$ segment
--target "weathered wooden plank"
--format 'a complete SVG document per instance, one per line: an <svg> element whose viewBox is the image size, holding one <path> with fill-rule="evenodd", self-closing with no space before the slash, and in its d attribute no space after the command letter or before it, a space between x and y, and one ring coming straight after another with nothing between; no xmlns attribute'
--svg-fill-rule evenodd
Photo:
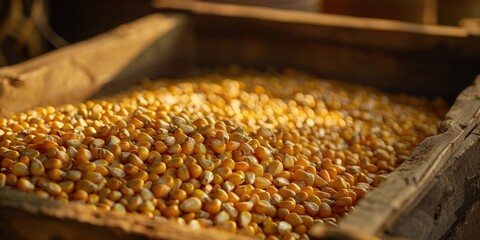
<svg viewBox="0 0 480 240"><path fill-rule="evenodd" d="M72 45L13 66L0 68L0 114L7 114L23 110L40 105L55 105L87 99L94 94L136 60L149 47L162 36L181 24L180 19L158 15L152 15L129 24L122 26L92 39ZM138 76L125 82L129 84L138 80Z"/></svg>
<svg viewBox="0 0 480 240"><path fill-rule="evenodd" d="M219 4L188 0L153 0L154 7L181 9L193 12L199 14L214 14L220 16L247 18L252 18L289 23L298 23L361 29L368 30L396 31L413 33L426 34L433 36L450 36L463 37L468 36L468 32L463 29L455 27L447 26L425 25L415 24L391 20L363 18L357 17L343 16L331 14L322 14L308 13L297 11L285 11L266 8L232 5L234 4Z"/></svg>
<svg viewBox="0 0 480 240"><path fill-rule="evenodd" d="M406 237L418 239L441 239L464 236L468 239L472 239L472 233L463 233L462 227L471 223L472 219L477 219L480 212L478 208L480 193L480 162L479 158L480 148L480 127L477 126L468 136L463 143L460 149L453 154L442 170L438 172L433 181L430 182L424 198L420 200L418 204L404 213L395 224L391 226L387 231L389 235ZM475 228L470 226L468 231L474 232Z"/></svg>
<svg viewBox="0 0 480 240"><path fill-rule="evenodd" d="M46 199L39 199L35 195L8 189L0 189L0 239L68 239L72 240L81 239L129 239L166 239L177 240L186 239L199 240L208 239L231 240L237 239L246 240L250 238L210 229L193 230L186 226L181 226L176 223L165 220L153 219L143 215L129 213L122 215L111 212L97 211L87 206L79 204L66 204Z"/></svg>

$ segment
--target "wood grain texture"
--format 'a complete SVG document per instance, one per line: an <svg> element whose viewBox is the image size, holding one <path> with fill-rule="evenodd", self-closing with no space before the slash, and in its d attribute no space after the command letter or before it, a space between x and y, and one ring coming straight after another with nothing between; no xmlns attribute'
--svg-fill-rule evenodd
<svg viewBox="0 0 480 240"><path fill-rule="evenodd" d="M480 202L477 202L469 209L467 213L465 218L462 221L456 228L452 230L452 234L448 237L453 240L474 239L478 238L479 235L480 237L480 227L479 229L478 224L480 221Z"/></svg>
<svg viewBox="0 0 480 240"><path fill-rule="evenodd" d="M480 196L480 128L478 125L467 137L460 148L454 152L452 156L442 169L435 175L433 180L428 183L428 187L424 191L424 197L419 199L419 203L403 214L394 225L387 229L388 234L394 236L407 237L413 239L474 239L479 235L474 235L478 230L473 221L479 221L480 209L478 208Z"/></svg>
<svg viewBox="0 0 480 240"><path fill-rule="evenodd" d="M251 239L245 237L209 229L195 230L164 220L153 219L139 214L131 214L121 215L111 212L95 211L85 205L75 204L63 204L52 200L38 199L35 195L8 189L0 189L0 230L0 239L66 239L73 240L80 239L169 239L173 240L188 239L196 240L209 239L230 240L237 239L242 240Z"/></svg>
<svg viewBox="0 0 480 240"><path fill-rule="evenodd" d="M87 99L115 77L125 68L129 66L142 53L161 36L172 30L179 24L179 20L160 15L152 15L127 25L121 26L109 32L86 41L71 45L22 63L12 66L0 68L0 114L6 115L40 105L55 105ZM130 84L139 79L129 79Z"/></svg>
<svg viewBox="0 0 480 240"><path fill-rule="evenodd" d="M153 0L153 6L164 9L169 8L186 10L198 14L213 14L221 16L248 18L253 18L271 21L276 21L290 23L298 23L319 25L361 29L366 30L396 31L423 34L428 34L434 36L450 36L463 37L468 36L468 32L460 28L448 26L424 25L408 23L399 21L390 20L354 17L330 14L307 13L299 11L289 11L258 7L243 6L221 3L211 3L192 0Z"/></svg>
<svg viewBox="0 0 480 240"><path fill-rule="evenodd" d="M320 10L321 5L322 1L320 0L297 0L293 1L289 0L264 0L260 1L256 0L203 0L201 1L210 2L222 3L235 4L244 5L261 6L265 7L282 9L297 10L316 12Z"/></svg>

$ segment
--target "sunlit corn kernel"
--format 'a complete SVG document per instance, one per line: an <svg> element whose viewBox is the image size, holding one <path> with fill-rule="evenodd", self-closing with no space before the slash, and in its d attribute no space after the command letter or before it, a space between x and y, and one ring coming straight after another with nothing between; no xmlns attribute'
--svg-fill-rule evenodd
<svg viewBox="0 0 480 240"><path fill-rule="evenodd" d="M212 214L216 214L221 211L221 206L222 202L218 199L212 199L212 200L204 204L204 210L208 212L208 213L214 215Z"/></svg>
<svg viewBox="0 0 480 240"><path fill-rule="evenodd" d="M285 221L292 225L294 227L298 226L299 225L303 222L301 218L297 213L293 212L291 213L290 213L286 216Z"/></svg>
<svg viewBox="0 0 480 240"><path fill-rule="evenodd" d="M7 179L6 175L4 173L0 173L0 187L4 187L6 185Z"/></svg>
<svg viewBox="0 0 480 240"><path fill-rule="evenodd" d="M304 207L307 214L309 214L311 216L316 216L319 211L319 207L316 203L305 201L303 204Z"/></svg>
<svg viewBox="0 0 480 240"><path fill-rule="evenodd" d="M284 169L283 164L281 162L277 160L278 161L274 161L268 164L267 171L269 173L273 176L276 176L281 173Z"/></svg>
<svg viewBox="0 0 480 240"><path fill-rule="evenodd" d="M288 186L290 183L290 181L286 178L282 177L278 177L280 178L275 178L272 183L277 187L281 188L282 187Z"/></svg>
<svg viewBox="0 0 480 240"><path fill-rule="evenodd" d="M85 172L88 171L95 171L96 167L95 163L91 162L82 162L78 164L78 170Z"/></svg>
<svg viewBox="0 0 480 240"><path fill-rule="evenodd" d="M222 204L222 208L233 218L236 219L238 216L238 211L235 207L233 201L230 201Z"/></svg>
<svg viewBox="0 0 480 240"><path fill-rule="evenodd" d="M35 186L29 180L24 178L20 178L17 182L17 183L16 187L21 190L25 192L30 192L34 190Z"/></svg>
<svg viewBox="0 0 480 240"><path fill-rule="evenodd" d="M348 206L352 205L352 198L350 197L342 197L338 199L337 199L335 203L336 205L341 206Z"/></svg>
<svg viewBox="0 0 480 240"><path fill-rule="evenodd" d="M268 215L274 208L269 202L264 200L260 200L254 207L254 208L257 213L266 214Z"/></svg>
<svg viewBox="0 0 480 240"><path fill-rule="evenodd" d="M170 194L170 197L173 199L180 201L182 201L187 198L187 192L182 189L173 189Z"/></svg>
<svg viewBox="0 0 480 240"><path fill-rule="evenodd" d="M174 158L169 161L168 160L167 166L171 168L178 168L184 165L184 163L183 159L179 157L176 157Z"/></svg>
<svg viewBox="0 0 480 240"><path fill-rule="evenodd" d="M230 175L231 173L232 175L232 169L227 167L221 167L216 169L215 168L214 173L219 175L222 179L227 179Z"/></svg>
<svg viewBox="0 0 480 240"><path fill-rule="evenodd" d="M292 156L288 154L282 159L283 166L287 169L291 167L295 164L295 159L296 161L295 157Z"/></svg>
<svg viewBox="0 0 480 240"><path fill-rule="evenodd" d="M265 222L263 225L263 232L268 235L274 235L278 233L278 223L274 222L270 220L270 221Z"/></svg>
<svg viewBox="0 0 480 240"><path fill-rule="evenodd" d="M83 173L82 178L88 180L92 181L93 183L98 184L103 177L100 173L92 171L87 171Z"/></svg>
<svg viewBox="0 0 480 240"><path fill-rule="evenodd" d="M238 186L244 183L245 179L245 175L239 172L234 172L236 173L233 173L228 177L228 181L233 183L236 186Z"/></svg>
<svg viewBox="0 0 480 240"><path fill-rule="evenodd" d="M1 162L1 167L4 168L10 168L15 162L14 160L6 158L4 158Z"/></svg>
<svg viewBox="0 0 480 240"><path fill-rule="evenodd" d="M50 194L52 195L56 195L60 194L62 190L61 186L56 183L52 182L48 182L50 183L47 183L45 190Z"/></svg>
<svg viewBox="0 0 480 240"><path fill-rule="evenodd" d="M292 225L288 222L284 221L280 221L278 224L278 231L280 235L284 235L291 232L292 230ZM300 226L302 226L301 224Z"/></svg>
<svg viewBox="0 0 480 240"><path fill-rule="evenodd" d="M250 171L246 172L245 173L245 182L246 184L250 184L251 185L255 183L256 177L255 173Z"/></svg>
<svg viewBox="0 0 480 240"><path fill-rule="evenodd" d="M212 171L213 169L214 171L215 165L211 160L205 159L200 159L198 162L199 165L205 170Z"/></svg>
<svg viewBox="0 0 480 240"><path fill-rule="evenodd" d="M269 180L263 177L256 177L255 181L253 185L257 188L264 189L272 184Z"/></svg>
<svg viewBox="0 0 480 240"><path fill-rule="evenodd" d="M186 199L180 204L180 208L182 211L191 213L192 212L196 212L202 209L202 203L199 199L195 197L191 197L191 198Z"/></svg>
<svg viewBox="0 0 480 240"><path fill-rule="evenodd" d="M13 159L11 160L16 160L20 155L18 151L12 150L8 150L6 151L2 154L4 158Z"/></svg>
<svg viewBox="0 0 480 240"><path fill-rule="evenodd" d="M139 178L133 178L129 180L128 179L127 185L136 192L139 192L144 186L144 180Z"/></svg>
<svg viewBox="0 0 480 240"><path fill-rule="evenodd" d="M128 202L127 207L126 205L127 210L132 211L137 211L140 206L143 202L143 199L139 196L135 196L131 198L130 199Z"/></svg>
<svg viewBox="0 0 480 240"><path fill-rule="evenodd" d="M214 175L211 171L205 170L205 172L204 170L200 176L200 179L199 179L201 183L205 185L211 183L213 181Z"/></svg>
<svg viewBox="0 0 480 240"><path fill-rule="evenodd" d="M75 182L80 180L82 177L82 172L77 170L70 170L66 172L66 177L68 180L75 181Z"/></svg>
<svg viewBox="0 0 480 240"><path fill-rule="evenodd" d="M297 181L301 181L305 183L307 186L311 186L314 184L314 180L315 176L312 174L305 171L301 169L296 169L298 170L295 170L293 175L293 179Z"/></svg>
<svg viewBox="0 0 480 240"><path fill-rule="evenodd" d="M286 188L281 188L278 192L284 199L289 198L293 198L296 194L293 190Z"/></svg>
<svg viewBox="0 0 480 240"><path fill-rule="evenodd" d="M330 206L326 203L322 202L322 203L319 207L319 216L323 218L326 218L331 216L331 210Z"/></svg>
<svg viewBox="0 0 480 240"><path fill-rule="evenodd" d="M28 166L21 162L15 162L11 168L12 173L16 175L17 176L26 176L30 174L30 170L29 170Z"/></svg>
<svg viewBox="0 0 480 240"><path fill-rule="evenodd" d="M82 190L88 193L91 193L97 190L97 185L94 183L90 181L85 179L82 179L78 181L76 185L76 190Z"/></svg>
<svg viewBox="0 0 480 240"><path fill-rule="evenodd" d="M334 194L333 194L332 198L335 200L336 200L343 197L349 197L350 195L349 196L349 191L346 189L341 189L338 191Z"/></svg>
<svg viewBox="0 0 480 240"><path fill-rule="evenodd" d="M213 139L211 143L211 146L213 150L217 153L221 153L225 152L226 148L226 143L221 140L217 139Z"/></svg>
<svg viewBox="0 0 480 240"><path fill-rule="evenodd" d="M220 230L226 231L232 233L236 233L237 231L237 226L235 222L233 221L227 221L217 224L217 228L222 229Z"/></svg>
<svg viewBox="0 0 480 240"><path fill-rule="evenodd" d="M75 157L79 160L86 162L90 161L92 158L92 156L91 152L87 149L85 149L81 148L83 149L78 149L76 154Z"/></svg>
<svg viewBox="0 0 480 240"><path fill-rule="evenodd" d="M253 203L249 201L244 201L246 202L239 202L235 204L235 208L239 211L243 211L248 212L253 208Z"/></svg>
<svg viewBox="0 0 480 240"><path fill-rule="evenodd" d="M59 169L50 169L47 174L48 178L53 181L58 182L63 180L66 175L67 174L63 171Z"/></svg>
<svg viewBox="0 0 480 240"><path fill-rule="evenodd" d="M191 177L196 179L200 177L202 174L202 172L203 170L201 166L195 163L190 165L189 164L188 169L189 173Z"/></svg>
<svg viewBox="0 0 480 240"><path fill-rule="evenodd" d="M225 211L221 211L215 215L214 221L217 225L225 222L229 220L230 219L230 215Z"/></svg>

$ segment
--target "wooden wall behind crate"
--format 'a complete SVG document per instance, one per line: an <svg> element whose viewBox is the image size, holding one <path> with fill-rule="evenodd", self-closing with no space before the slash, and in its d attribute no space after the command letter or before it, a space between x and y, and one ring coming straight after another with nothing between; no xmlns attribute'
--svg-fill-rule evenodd
<svg viewBox="0 0 480 240"><path fill-rule="evenodd" d="M119 25L132 21L141 17L156 12L150 5L151 0L117 0L113 1L109 0L49 0L50 6L51 25L59 34L70 42L74 42L92 37Z"/></svg>
<svg viewBox="0 0 480 240"><path fill-rule="evenodd" d="M461 19L468 18L480 18L480 0L438 0L438 20L439 24L452 25L457 25Z"/></svg>
<svg viewBox="0 0 480 240"><path fill-rule="evenodd" d="M340 14L364 17L383 18L411 22L431 24L436 23L440 24L457 25L461 19L469 17L480 18L480 1L476 0L202 0L200 1L220 2L234 4L252 5L285 9ZM151 0L43 0L46 4L46 13L49 17L52 28L63 38L71 43L86 39L119 25L152 13L156 11L151 5ZM9 64L20 62L40 53L25 56L25 51L9 55ZM0 2L0 29L2 25L2 13L7 9L11 2L32 2L33 0L5 0ZM12 51L14 42L1 47L7 52ZM46 45L41 52L51 50L52 46Z"/></svg>
<svg viewBox="0 0 480 240"><path fill-rule="evenodd" d="M245 5L249 5L275 8L293 10L300 10L305 11L316 12L321 11L322 4L323 0L200 0L203 1L221 3L236 4Z"/></svg>
<svg viewBox="0 0 480 240"><path fill-rule="evenodd" d="M384 1L376 0L323 0L323 5L321 8L323 12L337 14L373 18L380 18L427 24L437 24L437 0L382 0Z"/></svg>
<svg viewBox="0 0 480 240"><path fill-rule="evenodd" d="M284 9L327 13L365 17L390 19L416 23L457 25L462 18L471 17L480 17L480 1L476 0L200 0L202 1L233 4L251 5ZM63 37L71 42L82 40L103 32L116 26L133 20L156 11L151 6L151 0L117 0L113 1L105 0L49 0L49 13L52 26Z"/></svg>
<svg viewBox="0 0 480 240"><path fill-rule="evenodd" d="M113 1L107 0L49 0L50 4L50 13L52 26L59 34L70 42L74 42L86 39L95 35L106 31L116 26L129 22L156 11L150 4L152 0L117 0ZM284 9L310 11L318 11L321 0L226 0L207 0L213 2L220 2L232 4L236 4L253 5L267 7L272 7Z"/></svg>

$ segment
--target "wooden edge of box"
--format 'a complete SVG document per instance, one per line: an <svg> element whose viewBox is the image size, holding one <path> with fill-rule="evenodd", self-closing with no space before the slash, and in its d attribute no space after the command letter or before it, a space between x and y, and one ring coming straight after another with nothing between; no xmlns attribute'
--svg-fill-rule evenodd
<svg viewBox="0 0 480 240"><path fill-rule="evenodd" d="M41 105L58 105L87 99L115 77L121 71L130 64L151 45L162 36L176 28L181 22L180 17L170 17L160 14L153 14L128 24L122 25L108 32L87 40L61 48L19 64L0 68L0 115L7 115Z"/></svg>
<svg viewBox="0 0 480 240"><path fill-rule="evenodd" d="M444 119L440 134L429 137L420 143L412 154L411 158L402 164L397 170L392 173L382 186L366 196L356 207L357 208L350 213L349 217L340 222L340 229L344 228L349 229L354 228L369 234L380 236L404 213L414 206L415 202L421 199L429 182L438 174L448 161L453 160L452 155L461 147L464 140L479 123L480 107L480 75L472 85L463 91L458 97Z"/></svg>
<svg viewBox="0 0 480 240"><path fill-rule="evenodd" d="M49 199L41 199L33 194L7 188L0 188L0 233L0 237L28 239L84 239L101 237L106 240L122 238L123 239L140 239L183 240L187 239L198 240L208 239L225 240L251 240L251 237L231 233L212 228L193 229L188 226L182 226L175 222L164 219L154 219L145 215L128 213L123 214L107 211L97 210L87 205L71 203L66 204ZM329 228L319 225L313 227L309 233L312 239L372 240L379 240L379 238L354 229L341 229ZM24 221L36 225L30 227L29 231L25 231Z"/></svg>
<svg viewBox="0 0 480 240"><path fill-rule="evenodd" d="M78 223L103 227L107 227L110 232L107 239L114 239L128 236L140 239L169 239L173 240L178 239L205 239L234 240L232 239L246 240L251 238L212 229L193 229L187 226L182 226L177 223L162 219L153 219L144 215L128 213L124 215L106 211L96 210L86 205L80 204L66 204L47 199L41 199L30 193L26 193L10 189L0 189L0 219L10 216L4 216L5 209L10 207L14 211L18 211L29 214L55 218L58 222L60 228L65 221L73 220ZM11 221L0 228L4 230L7 227L11 227L8 234L15 234L18 229L15 222ZM31 229L33 233L16 233L25 239L30 239L38 230L38 226ZM55 229L46 229L45 234L49 235L54 234ZM75 232L80 230L74 229L69 229L69 231ZM1 233L0 236L8 236L7 233ZM96 234L92 232L88 236ZM78 235L75 239L80 238ZM87 234L77 233L81 235Z"/></svg>
<svg viewBox="0 0 480 240"><path fill-rule="evenodd" d="M464 37L472 36L467 30L463 28L451 26L431 25L424 25L392 20L356 17L321 13L313 13L301 11L275 9L263 7L206 2L191 0L152 0L152 5L157 8L162 9L184 10L198 14L245 18L250 18L262 20L281 22L309 24L367 30L394 31L437 36Z"/></svg>

